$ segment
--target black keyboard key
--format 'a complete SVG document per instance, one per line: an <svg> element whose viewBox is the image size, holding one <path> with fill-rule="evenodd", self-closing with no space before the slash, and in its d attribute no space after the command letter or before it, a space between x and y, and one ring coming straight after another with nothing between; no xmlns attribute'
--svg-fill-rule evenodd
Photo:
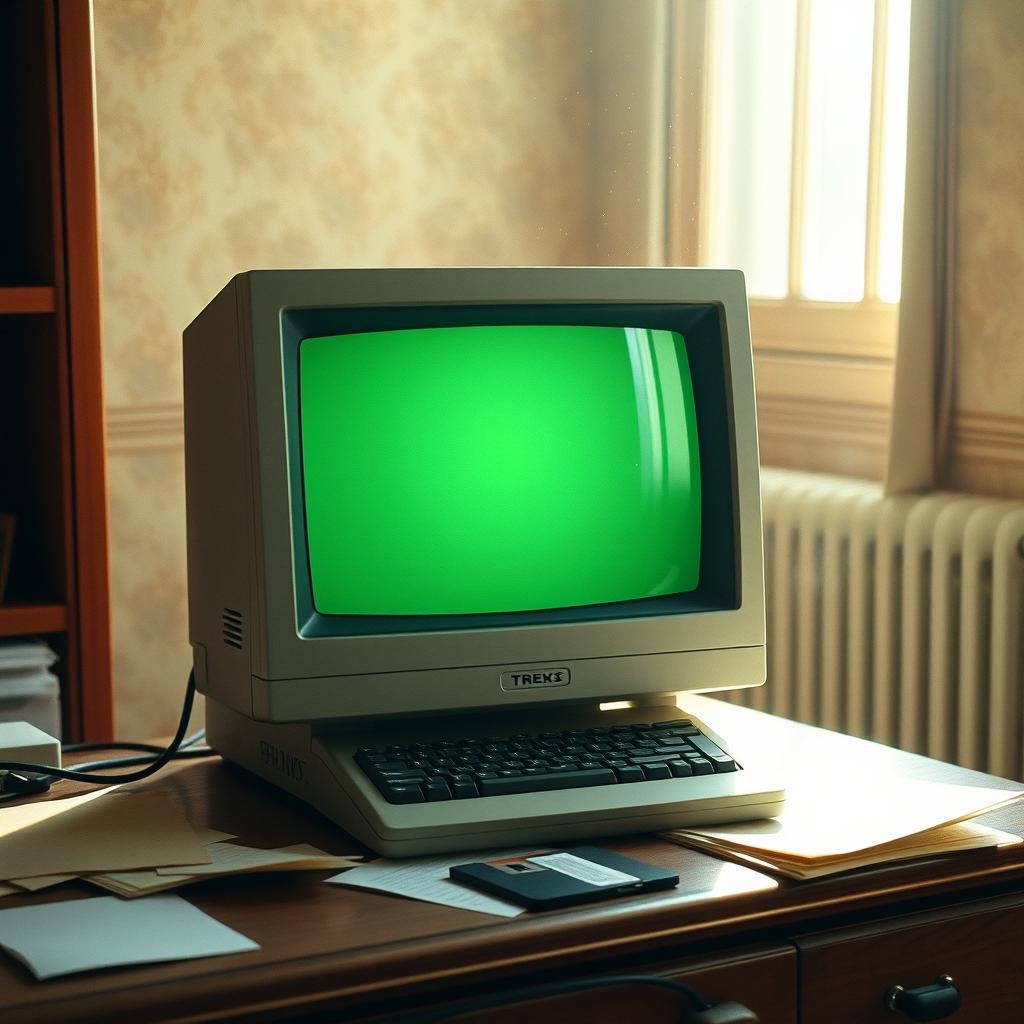
<svg viewBox="0 0 1024 1024"><path fill-rule="evenodd" d="M647 764L642 767L647 780L663 780L671 778L671 773L668 764Z"/></svg>
<svg viewBox="0 0 1024 1024"><path fill-rule="evenodd" d="M663 753L654 753L636 757L629 758L629 763L642 765L664 763L668 761L677 759L677 755L667 751Z"/></svg>
<svg viewBox="0 0 1024 1024"><path fill-rule="evenodd" d="M716 773L726 773L736 771L738 767L734 759L727 755L714 756L714 755L708 758L712 764Z"/></svg>
<svg viewBox="0 0 1024 1024"><path fill-rule="evenodd" d="M685 719L677 719L677 720L655 723L652 726L653 729L663 729L674 728L692 725L692 721Z"/></svg>
<svg viewBox="0 0 1024 1024"><path fill-rule="evenodd" d="M482 796L491 796L589 787L608 784L616 782L615 774L609 769L550 773L539 776L524 776L517 778L500 778L482 781L479 788Z"/></svg>
<svg viewBox="0 0 1024 1024"><path fill-rule="evenodd" d="M657 741L659 748L664 749L678 750L683 749L690 749L689 743L683 738L670 737L668 738L661 738Z"/></svg>
<svg viewBox="0 0 1024 1024"><path fill-rule="evenodd" d="M491 772L479 771L474 773L474 778L478 783L484 780L497 778L498 776L496 772Z"/></svg>
<svg viewBox="0 0 1024 1024"><path fill-rule="evenodd" d="M696 758L689 761L694 774L699 776L713 774L715 770L711 762L703 758Z"/></svg>
<svg viewBox="0 0 1024 1024"><path fill-rule="evenodd" d="M624 765L626 766L616 766L614 770L617 777L620 783L627 783L642 782L647 779L641 766Z"/></svg>
<svg viewBox="0 0 1024 1024"><path fill-rule="evenodd" d="M452 795L455 799L474 798L479 796L476 784L471 780L464 780L456 779L452 781L450 788Z"/></svg>
<svg viewBox="0 0 1024 1024"><path fill-rule="evenodd" d="M426 799L420 785L385 785L381 790L386 800L393 804L404 804L423 803Z"/></svg>
<svg viewBox="0 0 1024 1024"><path fill-rule="evenodd" d="M524 776L528 776L543 775L548 773L548 769L545 767L531 767L523 769L521 774Z"/></svg>
<svg viewBox="0 0 1024 1024"><path fill-rule="evenodd" d="M691 737L691 743L708 756L717 756L728 755L718 745L702 734Z"/></svg>
<svg viewBox="0 0 1024 1024"><path fill-rule="evenodd" d="M403 761L392 760L378 763L374 763L372 767L378 771L383 772L391 772L411 770L409 765Z"/></svg>
<svg viewBox="0 0 1024 1024"><path fill-rule="evenodd" d="M427 801L435 801L448 800L452 799L452 793L447 783L443 780L432 780L422 787Z"/></svg>
<svg viewBox="0 0 1024 1024"><path fill-rule="evenodd" d="M427 778L427 773L422 770L410 769L401 771L379 771L373 774L375 774L384 781L390 784L402 781L425 781Z"/></svg>
<svg viewBox="0 0 1024 1024"><path fill-rule="evenodd" d="M693 768L688 762L682 761L672 761L668 766L673 777L679 778L684 777L691 777L693 774Z"/></svg>
<svg viewBox="0 0 1024 1024"><path fill-rule="evenodd" d="M590 770L602 768L604 766L598 762L590 760L585 761L581 760L579 763L580 770Z"/></svg>

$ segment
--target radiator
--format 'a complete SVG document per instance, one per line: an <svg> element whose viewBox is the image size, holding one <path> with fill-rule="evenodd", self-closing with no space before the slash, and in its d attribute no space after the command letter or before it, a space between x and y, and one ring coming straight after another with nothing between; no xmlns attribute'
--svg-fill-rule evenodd
<svg viewBox="0 0 1024 1024"><path fill-rule="evenodd" d="M1014 779L1024 779L1024 503L953 493L884 498L877 483L765 468L761 471L764 518L768 672L767 686L729 695L736 702Z"/></svg>

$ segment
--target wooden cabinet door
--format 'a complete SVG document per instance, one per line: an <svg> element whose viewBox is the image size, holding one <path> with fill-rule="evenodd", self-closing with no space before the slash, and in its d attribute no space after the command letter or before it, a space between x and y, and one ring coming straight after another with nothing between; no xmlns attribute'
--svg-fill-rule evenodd
<svg viewBox="0 0 1024 1024"><path fill-rule="evenodd" d="M889 1009L885 999L895 984L911 989L929 985L945 974L951 977L961 995L961 1007L950 1019L956 1024L1009 1024L1024 1020L1024 986L1020 985L1024 956L1024 897L1008 897L818 934L797 940L801 982L801 1024L897 1024L912 1018Z"/></svg>

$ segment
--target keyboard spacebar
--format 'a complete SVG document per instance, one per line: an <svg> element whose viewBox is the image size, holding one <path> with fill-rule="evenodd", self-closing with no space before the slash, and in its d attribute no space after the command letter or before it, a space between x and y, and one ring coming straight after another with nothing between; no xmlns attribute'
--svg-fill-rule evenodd
<svg viewBox="0 0 1024 1024"><path fill-rule="evenodd" d="M617 779L613 771L607 768L561 772L555 772L542 775L518 777L501 777L494 779L485 779L478 782L480 796L505 795L587 787L615 783Z"/></svg>

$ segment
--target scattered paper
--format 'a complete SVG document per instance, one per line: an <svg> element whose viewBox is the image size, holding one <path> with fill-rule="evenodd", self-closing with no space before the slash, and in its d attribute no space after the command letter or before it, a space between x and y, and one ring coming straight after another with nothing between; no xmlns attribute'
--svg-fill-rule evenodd
<svg viewBox="0 0 1024 1024"><path fill-rule="evenodd" d="M891 779L879 779L873 784L866 778L847 785L810 786L790 790L783 813L777 818L677 831L685 835L696 835L746 850L817 862L841 857L907 838L942 825L952 824L991 811L1018 798L1024 792L911 781L897 781Z"/></svg>
<svg viewBox="0 0 1024 1024"><path fill-rule="evenodd" d="M957 850L1007 845L1016 838L969 820L1018 799L1024 792L1009 790L864 776L851 780L837 780L834 775L827 774L789 786L785 808L777 818L672 831L665 838L756 867L803 879L891 861L936 855Z"/></svg>
<svg viewBox="0 0 1024 1024"><path fill-rule="evenodd" d="M968 821L940 827L918 836L919 841L912 846L899 842L876 847L859 855L853 854L843 858L822 863L809 863L783 859L776 856L762 858L710 842L705 843L690 835L683 844L725 857L759 871L769 871L800 880L806 880L883 863L939 855L961 850L1020 845L1024 841L1019 836Z"/></svg>
<svg viewBox="0 0 1024 1024"><path fill-rule="evenodd" d="M168 793L160 790L129 793L101 791L83 796L0 809L0 880L54 875L79 875L83 873L210 862L204 846Z"/></svg>
<svg viewBox="0 0 1024 1024"><path fill-rule="evenodd" d="M0 945L23 964L40 980L105 967L186 959L258 950L258 944L224 925L175 895L161 895L130 903L109 896L0 910Z"/></svg>
<svg viewBox="0 0 1024 1024"><path fill-rule="evenodd" d="M78 879L80 875L63 874L65 875L50 875L11 879L11 886L24 891L37 891L70 881ZM233 838L231 834L200 826L193 826L196 836L204 846L226 839ZM138 873L156 877L154 868L148 871ZM159 888L168 888L171 886L162 886ZM90 881L93 876L86 876Z"/></svg>
<svg viewBox="0 0 1024 1024"><path fill-rule="evenodd" d="M300 844L278 849L263 849L244 846L228 842L221 842L206 847L211 862L180 867L162 867L157 869L159 875L192 876L230 874L249 872L285 870L317 870L354 867L362 862L361 858L330 855L312 846Z"/></svg>
<svg viewBox="0 0 1024 1024"><path fill-rule="evenodd" d="M535 851L504 851L487 854L461 854L398 860L381 859L327 879L329 883L387 893L477 912L505 917L515 917L525 912L523 908L458 884L448 877L449 868L476 859L492 860L497 858L526 857Z"/></svg>
<svg viewBox="0 0 1024 1024"><path fill-rule="evenodd" d="M72 874L57 874L11 879L11 885L23 891L38 891L74 880L79 876Z"/></svg>
<svg viewBox="0 0 1024 1024"><path fill-rule="evenodd" d="M234 874L272 871L329 870L350 867L360 863L362 859L329 855L311 846L301 844L280 849L263 850L225 842L217 842L207 847L212 863L173 868L88 875L84 879L98 887L126 898L135 898L215 877L223 877Z"/></svg>

